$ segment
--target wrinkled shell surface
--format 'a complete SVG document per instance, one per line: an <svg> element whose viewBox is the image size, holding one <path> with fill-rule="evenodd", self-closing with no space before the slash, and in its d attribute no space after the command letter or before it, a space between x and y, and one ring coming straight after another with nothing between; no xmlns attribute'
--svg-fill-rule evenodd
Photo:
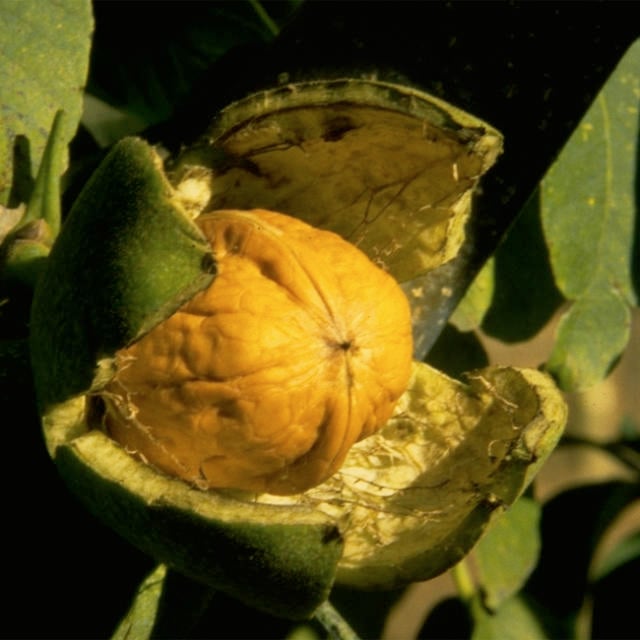
<svg viewBox="0 0 640 640"><path fill-rule="evenodd" d="M104 423L111 436L141 458L166 472L208 488L231 488L283 494L299 493L326 480L340 467L352 445L383 427L410 378L412 348L410 314L407 299L393 278L374 265L361 251L331 232L318 230L294 218L262 210L244 212L229 210L202 214L196 221L212 245L219 272L211 285L136 343L117 354L118 373L103 393L108 407Z"/></svg>

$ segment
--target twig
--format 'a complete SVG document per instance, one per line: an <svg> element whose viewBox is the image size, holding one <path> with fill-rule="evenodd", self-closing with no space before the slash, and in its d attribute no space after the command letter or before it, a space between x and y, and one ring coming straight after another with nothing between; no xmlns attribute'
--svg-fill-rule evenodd
<svg viewBox="0 0 640 640"><path fill-rule="evenodd" d="M321 623L328 633L331 640L359 640L359 637L337 610L327 600L316 610L315 617Z"/></svg>

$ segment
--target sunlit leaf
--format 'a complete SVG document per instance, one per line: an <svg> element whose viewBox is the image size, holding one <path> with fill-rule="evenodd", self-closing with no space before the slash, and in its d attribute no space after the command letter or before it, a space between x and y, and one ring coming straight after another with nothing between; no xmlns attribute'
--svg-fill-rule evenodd
<svg viewBox="0 0 640 640"><path fill-rule="evenodd" d="M82 105L82 92L87 74L92 23L91 4L85 0L73 2L39 2L35 0L23 0L19 2L3 2L0 14L0 66L3 76L0 86L0 109L2 113L2 130L0 134L0 204L8 203L11 192L13 205L29 199L32 179L39 165L46 141L56 112L61 109L68 115L60 138L66 143L72 139L79 121Z"/></svg>
<svg viewBox="0 0 640 640"><path fill-rule="evenodd" d="M523 599L518 597L513 597L508 600L495 612L490 612L479 606L473 608L474 628L470 640L547 640L548 636L541 624L531 609Z"/></svg>
<svg viewBox="0 0 640 640"><path fill-rule="evenodd" d="M0 205L0 245L4 241L7 236L20 221L23 217L26 209L24 205L14 208L10 208Z"/></svg>
<svg viewBox="0 0 640 640"><path fill-rule="evenodd" d="M15 296L14 287L33 290L42 271L52 244L59 230L61 222L60 178L63 171L63 159L66 154L66 144L62 137L66 115L60 110L56 115L42 158L32 193L25 213L16 220L14 226L5 238L0 237L0 297L6 295L11 302ZM16 211L21 211L25 208L9 209L2 207L0 214L0 226L11 220Z"/></svg>
<svg viewBox="0 0 640 640"><path fill-rule="evenodd" d="M494 295L495 285L495 261L492 257L479 272L449 320L459 331L466 332L479 328L490 306Z"/></svg>
<svg viewBox="0 0 640 640"><path fill-rule="evenodd" d="M308 625L298 625L286 636L285 640L322 640L322 637L317 633L315 629Z"/></svg>
<svg viewBox="0 0 640 640"><path fill-rule="evenodd" d="M638 106L640 102L640 41L631 47L589 110L543 182L542 191L542 211L543 223L557 284L564 296L576 302L563 323L548 366L564 388L570 390L583 389L603 378L626 344L629 334L629 306L637 301L632 283L631 260L634 238L636 177L635 173L638 139Z"/></svg>
<svg viewBox="0 0 640 640"><path fill-rule="evenodd" d="M607 375L615 359L624 349L628 341L631 322L631 308L616 289L594 287L595 291L590 291L578 299L561 319L557 331L555 344L546 365L549 371L553 373L562 387L567 390L579 390L594 385Z"/></svg>
<svg viewBox="0 0 640 640"><path fill-rule="evenodd" d="M66 152L64 135L67 117L65 111L58 111L55 115L50 133L48 137L32 193L28 203L26 215L22 222L28 222L43 220L47 225L52 242L58 234L61 224L61 200L60 177L64 170L63 158Z"/></svg>

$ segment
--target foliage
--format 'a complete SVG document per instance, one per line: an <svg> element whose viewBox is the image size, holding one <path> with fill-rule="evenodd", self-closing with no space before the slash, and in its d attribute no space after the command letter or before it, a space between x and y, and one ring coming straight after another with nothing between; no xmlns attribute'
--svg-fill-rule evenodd
<svg viewBox="0 0 640 640"><path fill-rule="evenodd" d="M31 179L40 163L47 137L57 110L63 109L68 115L61 137L66 146L74 135L82 108L82 92L86 79L93 21L89 3L47 3L43 6L29 2L19 3L3 2L0 17L0 32L4 34L0 46L0 62L5 76L0 91L3 119L0 147L0 204L17 204L28 199L31 187Z"/></svg>
<svg viewBox="0 0 640 640"><path fill-rule="evenodd" d="M119 137L164 122L213 62L242 48L273 41L279 28L294 14L298 2L246 2L182 3L179 13L168 3L154 6L159 12L154 37L145 41L137 37L144 27L134 10L126 21L116 3L97 3L93 15L89 1L47 2L0 0L0 65L12 80L0 86L0 228L2 276L0 280L0 399L18 432L9 436L12 449L34 451L32 473L58 507L59 517L74 522L74 531L52 529L41 550L29 551L9 565L17 605L37 599L46 615L7 628L12 635L148 637L152 630L156 636L261 637L321 638L327 632L315 621L299 626L253 611L158 567L82 516L58 486L39 444L25 343L28 288L39 269L25 276L15 255L46 257L60 218L55 178L70 161L63 183L63 204L74 197L96 157ZM487 363L481 340L488 335L508 345L534 337L551 318L560 316L552 348L539 359L564 390L571 394L598 384L611 373L627 344L640 281L638 246L640 43L636 43L626 54L485 267L480 271L427 360L454 376ZM625 480L576 486L541 504L532 494L521 498L482 538L470 557L453 570L459 598L433 610L420 634L465 633L474 638L586 637L630 634L635 614L623 578L639 565L638 522L622 539L609 544L613 524L640 501L640 424L627 420L607 444L566 440L561 448L588 446L620 461L629 472ZM403 594L393 591L370 595L337 588L331 600L359 634L380 637L387 613ZM33 500L21 491L8 501L13 522L20 523L11 540L22 549L23 528L34 525ZM65 572L73 582L76 611L65 605L74 597L57 595L52 588ZM326 625L345 638L354 632L330 610L323 612ZM24 231L42 219L50 230L22 247ZM447 629L439 627L443 610L463 603L466 615L446 618ZM27 584L21 574L35 572L38 563L44 568L40 586ZM87 536L94 538L93 551L83 551ZM83 95L94 108L81 113ZM8 471L25 474L18 461ZM54 116L64 110L53 133Z"/></svg>

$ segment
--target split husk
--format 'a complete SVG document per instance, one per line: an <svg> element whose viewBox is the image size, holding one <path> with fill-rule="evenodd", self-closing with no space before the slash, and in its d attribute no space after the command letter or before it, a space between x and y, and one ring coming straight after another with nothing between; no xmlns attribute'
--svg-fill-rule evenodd
<svg viewBox="0 0 640 640"><path fill-rule="evenodd" d="M236 103L219 114L206 137L173 164L169 182L153 149L137 138L118 142L79 197L54 246L36 292L32 315L32 358L45 439L51 455L68 485L92 512L134 544L181 573L226 592L255 607L283 617L306 618L326 599L334 581L362 588L389 588L432 577L452 566L469 551L493 518L516 500L557 441L567 418L565 404L550 379L540 372L496 367L472 373L465 385L416 362L410 386L383 431L354 446L341 470L326 482L300 495L284 497L233 491L203 491L143 464L91 425L102 409L98 393L114 374L114 354L150 330L215 279L215 264L208 245L192 218L209 208L272 208L343 234L404 283L414 311L414 334L420 331L420 309L426 300L415 279L452 258L458 252L477 183L500 151L500 136L487 125L415 90L383 83L348 80L283 87Z"/></svg>

